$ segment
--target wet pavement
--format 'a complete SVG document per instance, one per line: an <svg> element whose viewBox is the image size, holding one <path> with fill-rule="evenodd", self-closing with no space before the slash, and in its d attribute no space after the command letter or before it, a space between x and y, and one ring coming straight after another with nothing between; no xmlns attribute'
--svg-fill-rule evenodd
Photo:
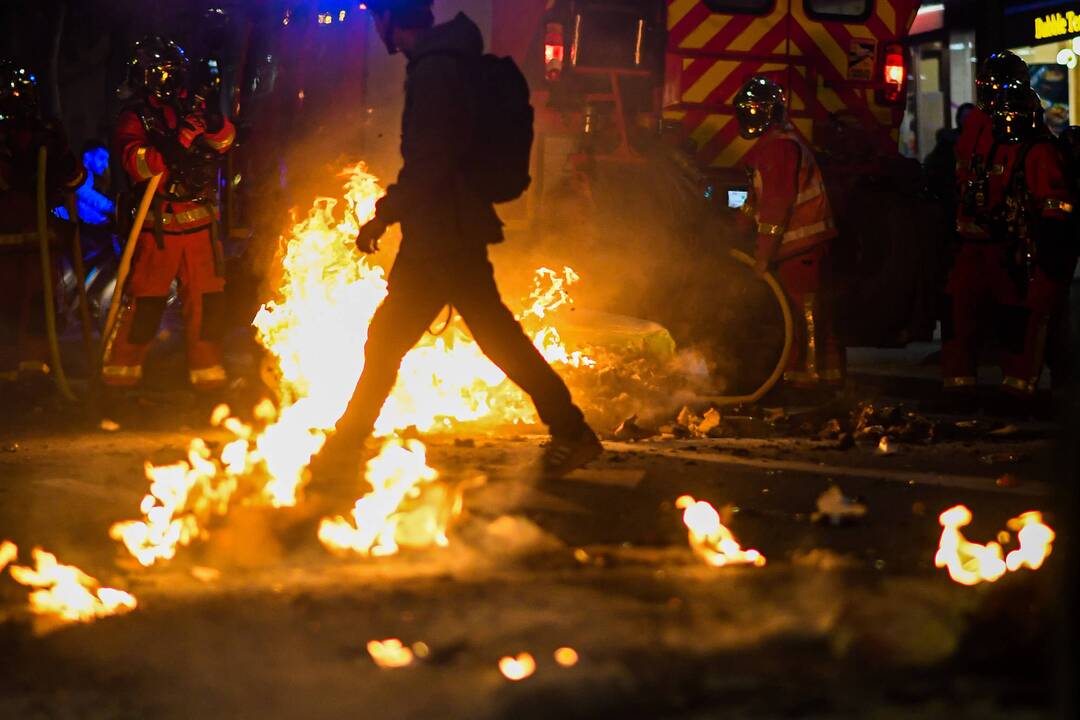
<svg viewBox="0 0 1080 720"><path fill-rule="evenodd" d="M376 559L332 556L315 539L315 524L334 502L325 499L288 510L238 508L169 564L141 569L106 534L111 522L135 516L146 485L142 464L179 460L192 432L86 429L5 430L0 455L0 535L27 549L38 544L110 585L128 589L140 599L137 611L85 625L46 629L26 612L26 589L0 578L0 651L0 717L144 718L333 717L375 714L382 718L725 717L1046 717L1055 715L1062 554L1056 551L1041 570L1017 572L993 584L962 588L933 566L941 510L962 502L975 513L967 537L985 543L1021 511L1043 510L1051 527L1064 531L1052 464L1052 429L1032 424L1000 436L903 445L886 456L871 442L839 450L835 442L805 438L656 440L610 444L602 460L562 481L538 483L530 479L539 448L537 438L429 438L429 462L447 479L474 483L448 547ZM675 500L686 493L720 507L739 542L766 555L766 567L709 568L692 554ZM841 527L811 519L819 496L834 483L869 508L865 516ZM367 642L394 637L414 646L418 656L408 668L380 669L367 652ZM522 652L535 657L536 674L515 683L499 674L499 658ZM574 647L580 659L572 668L558 665L552 655L561 646Z"/></svg>

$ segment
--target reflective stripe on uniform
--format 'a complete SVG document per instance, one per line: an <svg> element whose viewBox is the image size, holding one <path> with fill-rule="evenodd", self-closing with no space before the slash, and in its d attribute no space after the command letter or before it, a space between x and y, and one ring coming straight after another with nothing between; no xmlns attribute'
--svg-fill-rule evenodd
<svg viewBox="0 0 1080 720"><path fill-rule="evenodd" d="M154 174L151 170L147 160L148 147L140 147L136 150L135 157L136 168L141 179L147 180L151 178Z"/></svg>
<svg viewBox="0 0 1080 720"><path fill-rule="evenodd" d="M18 369L19 373L29 374L30 373L43 375L47 375L52 371L47 363L41 361L27 360L19 362Z"/></svg>
<svg viewBox="0 0 1080 720"><path fill-rule="evenodd" d="M962 221L958 220L956 226L957 231L961 236L976 238L989 238L990 234L986 229L974 221L966 220Z"/></svg>
<svg viewBox="0 0 1080 720"><path fill-rule="evenodd" d="M806 384L819 382L819 378L816 372L802 371L788 371L784 373L783 378L786 382L795 383L801 383Z"/></svg>
<svg viewBox="0 0 1080 720"><path fill-rule="evenodd" d="M943 378L943 385L945 389L968 387L974 387L977 383L977 378L973 376L960 376L956 377Z"/></svg>
<svg viewBox="0 0 1080 720"><path fill-rule="evenodd" d="M38 246L40 243L40 235L35 232L29 232L27 233L0 234L0 246L9 246L32 245ZM53 238L52 233L50 233L50 238Z"/></svg>
<svg viewBox="0 0 1080 720"><path fill-rule="evenodd" d="M784 230L783 226L761 222L758 222L757 229L758 233L770 236L779 236L784 234Z"/></svg>
<svg viewBox="0 0 1080 720"><path fill-rule="evenodd" d="M231 127L225 137L219 140L212 140L209 135L204 135L207 144L212 148L216 150L221 150L230 146L235 138L235 128Z"/></svg>
<svg viewBox="0 0 1080 720"><path fill-rule="evenodd" d="M797 205L816 198L824 192L824 188L823 184L815 184L798 194L795 201Z"/></svg>
<svg viewBox="0 0 1080 720"><path fill-rule="evenodd" d="M1010 376L1005 376L1002 381L1002 385L1007 388L1017 391L1021 393L1030 395L1035 392L1035 388L1034 384L1026 380Z"/></svg>
<svg viewBox="0 0 1080 720"><path fill-rule="evenodd" d="M161 221L163 225L185 225L204 220L208 220L212 217L211 212L206 208L202 207L198 207L191 210L178 213L170 213L166 212L162 214ZM152 213L148 213L147 218L147 224L152 225L156 220L156 216Z"/></svg>
<svg viewBox="0 0 1080 720"><path fill-rule="evenodd" d="M133 384L140 380L144 371L141 366L131 366L105 365L102 369L102 374L103 378L107 383L111 382L115 384Z"/></svg>
<svg viewBox="0 0 1080 720"><path fill-rule="evenodd" d="M221 383L225 382L227 378L225 368L219 365L198 369L193 369L189 371L190 382L194 385L201 385Z"/></svg>
<svg viewBox="0 0 1080 720"><path fill-rule="evenodd" d="M830 217L825 220L784 233L782 241L786 243L799 240L816 235L823 232L834 229L834 224Z"/></svg>
<svg viewBox="0 0 1080 720"><path fill-rule="evenodd" d="M1044 202L1044 210L1057 211L1064 213L1073 213L1073 205L1069 202L1057 199L1046 199Z"/></svg>

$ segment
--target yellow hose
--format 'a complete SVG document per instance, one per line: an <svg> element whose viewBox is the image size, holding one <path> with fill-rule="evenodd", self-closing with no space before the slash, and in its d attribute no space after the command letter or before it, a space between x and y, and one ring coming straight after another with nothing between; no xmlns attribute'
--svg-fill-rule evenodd
<svg viewBox="0 0 1080 720"><path fill-rule="evenodd" d="M93 338L93 333L86 288L86 276L82 251L80 222L77 198L72 196L70 206L70 217L73 224L72 263L78 285L78 294L80 306L80 320L82 331L84 348L87 364L87 377L92 378L96 377L96 364L97 360Z"/></svg>
<svg viewBox="0 0 1080 720"><path fill-rule="evenodd" d="M47 174L47 148L43 145L38 152L37 200L37 221L40 244L40 252L43 280L43 292L46 327L52 364L52 376L59 391L66 398L73 401L76 399L69 386L62 364L57 333L53 289L53 276L47 222L48 209L46 200Z"/></svg>
<svg viewBox="0 0 1080 720"><path fill-rule="evenodd" d="M102 335L102 346L100 352L103 367L111 341L120 307L123 303L123 293L137 241L149 210L150 205L162 176L158 174L150 178L140 204L130 231L118 269L116 283Z"/></svg>
<svg viewBox="0 0 1080 720"><path fill-rule="evenodd" d="M779 359L771 375L756 391L748 395L738 396L709 396L702 399L718 406L730 406L756 403L770 391L782 378L790 358L794 342L794 319L786 295L773 274L767 273L761 277L771 289L780 307L783 316L785 337L783 349ZM729 254L733 259L750 268L754 268L755 260L747 254L737 249L732 249Z"/></svg>

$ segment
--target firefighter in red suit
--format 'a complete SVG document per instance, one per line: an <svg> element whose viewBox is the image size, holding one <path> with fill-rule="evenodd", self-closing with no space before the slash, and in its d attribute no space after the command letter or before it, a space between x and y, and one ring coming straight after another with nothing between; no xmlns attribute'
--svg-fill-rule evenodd
<svg viewBox="0 0 1080 720"><path fill-rule="evenodd" d="M102 375L106 385L116 387L134 386L141 379L143 362L165 310L172 283L176 279L184 317L190 383L197 389L212 389L226 382L221 343L224 332L225 288L223 253L216 235L217 158L229 150L235 140L235 128L211 102L197 102L188 84L190 67L182 50L170 41L154 37L141 40L129 65L128 86L138 95L138 102L120 114L114 137L115 153L138 190L155 174L163 175L138 241L123 296L124 305L113 335L108 340Z"/></svg>
<svg viewBox="0 0 1080 720"><path fill-rule="evenodd" d="M784 379L788 385L799 389L842 384L845 370L844 354L833 332L831 319L821 303L822 271L832 241L837 235L821 172L812 152L787 121L785 91L776 83L764 77L755 77L746 82L735 98L736 115L742 136L756 141L746 158L747 168L753 179L753 201L747 209L756 222L757 241L756 256L758 273L763 273L772 266L788 297L795 319L795 338L793 350Z"/></svg>
<svg viewBox="0 0 1080 720"><path fill-rule="evenodd" d="M997 323L1000 329L1002 389L1011 397L1025 401L1033 396L1042 374L1051 319L1058 315L1066 304L1075 266L1078 240L1074 234L1075 199L1060 147L1043 123L1041 98L1025 83L1006 84L991 113L995 139L999 144L992 158L995 171L991 174L992 234L1006 243L1006 267L1013 285L1014 301L998 307Z"/></svg>
<svg viewBox="0 0 1080 720"><path fill-rule="evenodd" d="M62 127L57 122L42 119L38 110L36 79L32 71L13 63L0 61L0 379L25 381L32 385L51 371L44 304L44 290L37 222L37 198L38 152L40 147L47 148L46 183L46 200L50 208L62 204L65 193L72 193L85 180L85 170L70 150ZM50 217L50 229L53 239L50 255L53 262L54 288L58 278L59 240L67 235L62 222Z"/></svg>
<svg viewBox="0 0 1080 720"><path fill-rule="evenodd" d="M944 387L955 399L972 395L976 385L977 351L979 339L978 319L990 306L1013 307L1019 302L1016 285L1007 270L1010 240L992 232L991 210L1000 205L1003 169L992 156L998 156L1001 144L995 137L991 121L991 107L1006 84L1028 82L1028 67L1020 58L1007 51L989 56L980 68L977 78L977 108L967 116L956 146L958 199L956 225L959 245L947 283L942 318L942 371Z"/></svg>

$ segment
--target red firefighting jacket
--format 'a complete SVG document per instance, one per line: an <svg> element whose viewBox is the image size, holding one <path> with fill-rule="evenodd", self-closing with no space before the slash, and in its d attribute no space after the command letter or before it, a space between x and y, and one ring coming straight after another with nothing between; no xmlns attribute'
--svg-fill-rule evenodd
<svg viewBox="0 0 1080 720"><path fill-rule="evenodd" d="M832 212L820 169L811 151L791 127L769 131L748 153L746 163L752 173L754 198L753 211L757 226L757 256L759 260L784 260L833 239L837 235Z"/></svg>
<svg viewBox="0 0 1080 720"><path fill-rule="evenodd" d="M1028 209L1033 216L1064 220L1070 219L1074 210L1074 201L1065 172L1064 158L1051 137L1027 145L1024 163L1024 178L1033 204ZM1020 157L1025 154L1025 143L998 145L994 154L990 177L990 201L992 207L997 208L1005 201L1011 183L1018 169L1016 165Z"/></svg>
<svg viewBox="0 0 1080 720"><path fill-rule="evenodd" d="M989 230L978 223L974 213L979 209L972 207L970 200L969 183L979 180L976 175L981 168L983 172L989 171L989 156L994 145L991 120L988 114L977 108L968 113L955 147L957 162L956 171L957 195L960 200L957 205L957 231L961 237L971 240L985 239L989 237ZM988 211L991 205L987 196L987 205L983 210Z"/></svg>
<svg viewBox="0 0 1080 720"><path fill-rule="evenodd" d="M126 110L119 116L114 138L114 148L125 170L136 183L147 181L156 174L164 174L158 189L159 196L167 197L169 171L162 153L154 147L139 115L135 110ZM165 233L186 233L208 226L213 221L212 210L202 203L189 201L168 200L162 207L161 227ZM212 134L203 135L209 146L220 153L226 152L234 143L236 132L232 123L226 118L220 131ZM152 98L149 103L158 112L162 113L169 130L176 130L178 123L177 113L171 106L157 104ZM152 227L157 218L148 216L146 227Z"/></svg>

